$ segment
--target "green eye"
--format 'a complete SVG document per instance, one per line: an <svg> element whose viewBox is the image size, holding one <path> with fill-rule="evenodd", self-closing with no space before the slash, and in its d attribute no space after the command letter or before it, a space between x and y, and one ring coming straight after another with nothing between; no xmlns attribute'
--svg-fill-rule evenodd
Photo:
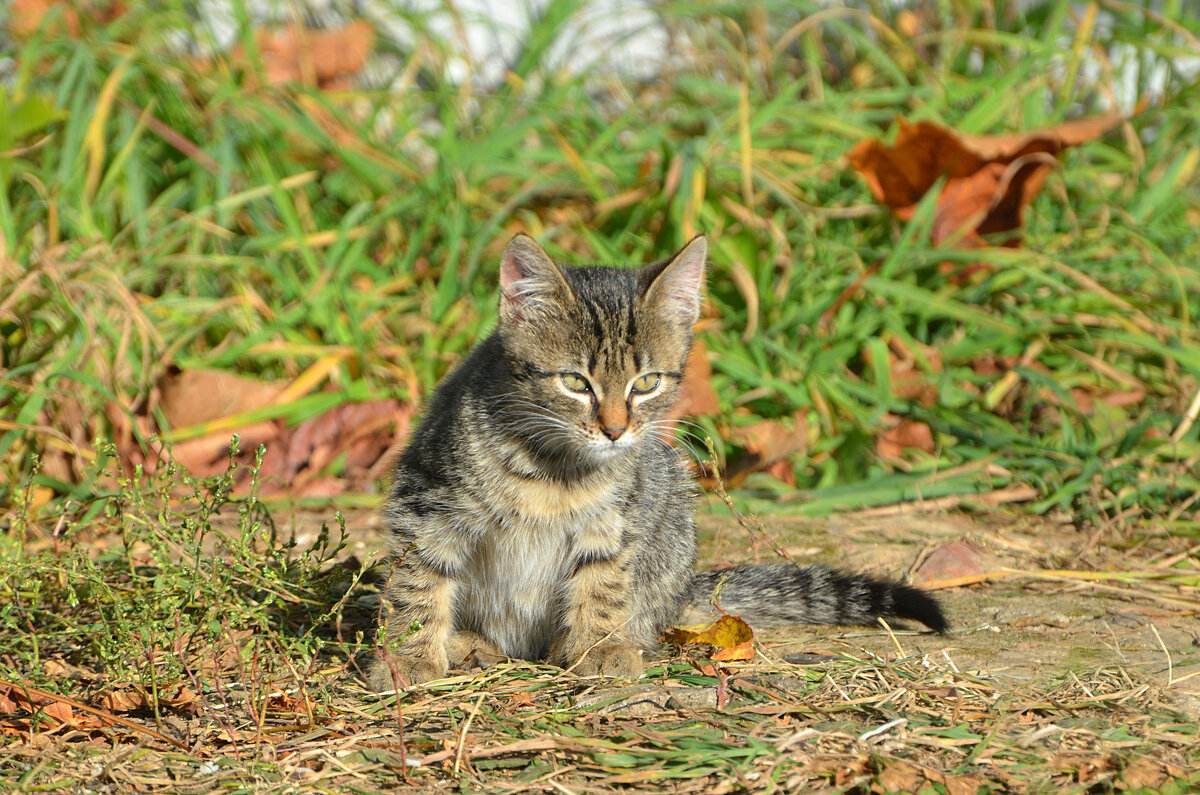
<svg viewBox="0 0 1200 795"><path fill-rule="evenodd" d="M632 393L648 393L653 391L658 387L660 380L660 375L653 373L649 373L641 376L634 380L631 389Z"/></svg>
<svg viewBox="0 0 1200 795"><path fill-rule="evenodd" d="M564 386L571 391L579 393L589 393L591 389L587 379L580 374L576 373L567 373L561 375L561 379Z"/></svg>

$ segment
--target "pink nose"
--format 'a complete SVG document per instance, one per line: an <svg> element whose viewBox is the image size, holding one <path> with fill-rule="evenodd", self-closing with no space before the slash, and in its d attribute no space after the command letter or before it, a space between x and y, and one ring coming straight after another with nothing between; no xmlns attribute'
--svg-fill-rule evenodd
<svg viewBox="0 0 1200 795"><path fill-rule="evenodd" d="M603 434L612 441L616 441L626 430L626 426L613 427L605 426L601 428Z"/></svg>

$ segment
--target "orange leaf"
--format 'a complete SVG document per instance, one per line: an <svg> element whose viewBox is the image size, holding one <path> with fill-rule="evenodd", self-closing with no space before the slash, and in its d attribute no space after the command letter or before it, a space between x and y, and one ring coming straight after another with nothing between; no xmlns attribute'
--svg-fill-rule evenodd
<svg viewBox="0 0 1200 795"><path fill-rule="evenodd" d="M748 640L732 647L720 649L712 655L712 660L723 661L737 661L753 659L754 653L752 641Z"/></svg>
<svg viewBox="0 0 1200 795"><path fill-rule="evenodd" d="M895 426L884 431L876 440L876 453L883 458L899 458L905 448L916 448L931 454L936 448L931 429L926 423L905 419L901 419Z"/></svg>
<svg viewBox="0 0 1200 795"><path fill-rule="evenodd" d="M119 0L96 0L92 2L81 2L68 5L65 0L13 0L10 10L9 28L14 37L24 37L35 33L42 24L44 19L54 6L60 6L51 17L46 31L52 34L61 34L64 24L69 37L76 38L80 35L80 30L78 11L83 11L86 17L99 24L105 24L124 14L126 10L125 5Z"/></svg>
<svg viewBox="0 0 1200 795"><path fill-rule="evenodd" d="M685 416L716 415L719 410L719 401L711 382L712 369L709 362L705 345L702 340L696 340L685 363L684 372L677 399L671 413L672 418Z"/></svg>
<svg viewBox="0 0 1200 795"><path fill-rule="evenodd" d="M889 206L902 219L910 219L921 199L940 178L947 178L938 202L931 234L934 245L954 239L961 248L985 245L982 235L1019 231L1023 210L1035 196L1062 149L1074 146L1103 134L1127 117L1119 113L1062 123L1054 127L1022 134L979 136L965 135L929 122L908 123L901 118L895 144L890 146L875 138L859 142L846 154L849 161L863 176L876 200ZM1009 246L1019 245L1019 238L1011 237L1003 243Z"/></svg>

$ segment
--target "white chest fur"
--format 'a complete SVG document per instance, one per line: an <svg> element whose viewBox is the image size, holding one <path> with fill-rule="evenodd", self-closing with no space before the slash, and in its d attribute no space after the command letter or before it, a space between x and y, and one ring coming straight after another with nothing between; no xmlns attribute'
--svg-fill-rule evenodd
<svg viewBox="0 0 1200 795"><path fill-rule="evenodd" d="M542 658L555 637L562 631L564 610L571 574L580 554L598 549L613 552L619 548L621 534L620 517L615 509L613 491L609 484L569 486L508 476L498 480L488 498L489 507L466 564L459 577L454 596L455 626L475 631L494 642L509 656L527 659Z"/></svg>

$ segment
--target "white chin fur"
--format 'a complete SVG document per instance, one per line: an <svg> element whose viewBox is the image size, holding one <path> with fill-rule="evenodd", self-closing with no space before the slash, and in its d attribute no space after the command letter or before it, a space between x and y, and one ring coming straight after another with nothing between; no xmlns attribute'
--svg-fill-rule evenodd
<svg viewBox="0 0 1200 795"><path fill-rule="evenodd" d="M613 458L629 450L635 442L633 434L626 434L613 441L603 437L599 438L589 438L586 445L587 454L597 461L605 461Z"/></svg>

